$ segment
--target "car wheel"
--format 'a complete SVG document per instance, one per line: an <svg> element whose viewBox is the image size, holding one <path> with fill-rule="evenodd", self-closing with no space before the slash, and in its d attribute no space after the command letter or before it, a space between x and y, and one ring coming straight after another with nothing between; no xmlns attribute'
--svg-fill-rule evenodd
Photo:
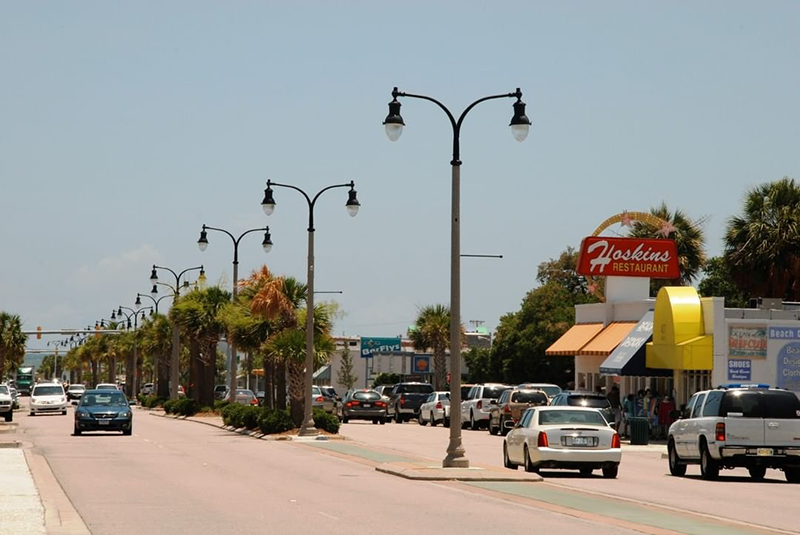
<svg viewBox="0 0 800 535"><path fill-rule="evenodd" d="M669 468L671 475L681 477L685 475L687 467L686 464L682 463L677 453L673 439L668 442L668 450Z"/></svg>
<svg viewBox="0 0 800 535"><path fill-rule="evenodd" d="M501 427L500 432L502 436L507 436L510 430L505 424L505 420L501 419L500 423Z"/></svg>
<svg viewBox="0 0 800 535"><path fill-rule="evenodd" d="M67 415L67 410L65 410L67 409L63 410L61 414L63 415Z"/></svg>
<svg viewBox="0 0 800 535"><path fill-rule="evenodd" d="M13 419L13 413L14 412L10 411L5 414L5 421L7 422L11 422Z"/></svg>
<svg viewBox="0 0 800 535"><path fill-rule="evenodd" d="M347 416L343 416L342 419L342 423L347 423L349 422L349 418Z"/></svg>
<svg viewBox="0 0 800 535"><path fill-rule="evenodd" d="M435 427L437 424L437 420L436 422L435 416L433 412L431 412L430 415L430 421L431 427Z"/></svg>
<svg viewBox="0 0 800 535"><path fill-rule="evenodd" d="M418 418L418 422L420 426L425 426L427 425L427 421L423 419L422 414L420 414L420 415Z"/></svg>
<svg viewBox="0 0 800 535"><path fill-rule="evenodd" d="M493 426L492 424L491 417L488 424L488 429L490 434L494 436L498 435L499 428Z"/></svg>
<svg viewBox="0 0 800 535"><path fill-rule="evenodd" d="M701 445L701 456L700 461L701 477L706 480L716 480L719 474L719 464L712 458L707 446L704 442Z"/></svg>
<svg viewBox="0 0 800 535"><path fill-rule="evenodd" d="M386 417L382 417L380 420L380 425L385 425L387 423L387 419Z"/></svg>
<svg viewBox="0 0 800 535"><path fill-rule="evenodd" d="M32 417L34 417L36 415L35 412L30 412L29 416Z"/></svg>
<svg viewBox="0 0 800 535"><path fill-rule="evenodd" d="M473 412L471 412L470 415L470 426L471 430L478 430L479 427L478 422L475 421Z"/></svg>
<svg viewBox="0 0 800 535"><path fill-rule="evenodd" d="M373 419L372 422L373 425L378 425L378 419Z"/></svg>
<svg viewBox="0 0 800 535"><path fill-rule="evenodd" d="M447 428L451 427L450 426L450 419L448 418L444 418L443 421L443 426Z"/></svg>
<svg viewBox="0 0 800 535"><path fill-rule="evenodd" d="M593 469L591 468L580 468L580 474L584 476L591 476L593 472Z"/></svg>
<svg viewBox="0 0 800 535"><path fill-rule="evenodd" d="M760 466L747 468L751 478L756 481L761 481L764 479L766 472L766 467Z"/></svg>
<svg viewBox="0 0 800 535"><path fill-rule="evenodd" d="M784 468L785 477L788 483L791 483L795 484L800 483L800 468Z"/></svg>
<svg viewBox="0 0 800 535"><path fill-rule="evenodd" d="M399 424L403 422L403 421L402 417L397 409L395 409L395 422Z"/></svg>
<svg viewBox="0 0 800 535"><path fill-rule="evenodd" d="M75 427L74 428L74 434L75 436L79 436L81 435L81 431L77 426Z"/></svg>
<svg viewBox="0 0 800 535"><path fill-rule="evenodd" d="M527 472L538 473L538 468L534 466L530 458L529 450L527 445L525 445L524 450L524 455L525 471Z"/></svg>
<svg viewBox="0 0 800 535"><path fill-rule="evenodd" d="M602 468L603 477L609 479L613 479L617 477L618 473L618 464L613 464L611 465L607 465Z"/></svg>
<svg viewBox="0 0 800 535"><path fill-rule="evenodd" d="M132 425L131 428L122 431L123 435L127 436L131 436L132 434Z"/></svg>
<svg viewBox="0 0 800 535"><path fill-rule="evenodd" d="M508 456L507 445L505 442L503 448L503 453L504 467L509 469L516 470L517 470L517 465L511 462Z"/></svg>

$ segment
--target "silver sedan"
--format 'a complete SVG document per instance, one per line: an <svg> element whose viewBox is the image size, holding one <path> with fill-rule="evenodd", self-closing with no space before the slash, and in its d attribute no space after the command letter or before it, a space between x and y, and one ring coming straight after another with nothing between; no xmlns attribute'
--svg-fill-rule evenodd
<svg viewBox="0 0 800 535"><path fill-rule="evenodd" d="M528 472L537 472L542 468L579 469L582 475L590 475L594 469L602 469L603 476L607 478L616 478L621 457L620 439L616 431L610 427L599 410L590 408L551 406L544 406L527 409L518 423L505 438L503 449L505 468L514 469L523 465Z"/></svg>

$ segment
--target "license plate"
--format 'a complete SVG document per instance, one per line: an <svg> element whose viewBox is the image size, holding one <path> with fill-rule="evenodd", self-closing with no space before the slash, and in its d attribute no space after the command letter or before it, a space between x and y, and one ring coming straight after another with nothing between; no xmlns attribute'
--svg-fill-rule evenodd
<svg viewBox="0 0 800 535"><path fill-rule="evenodd" d="M773 449L769 448L758 448L757 451L757 456L772 456L773 454Z"/></svg>
<svg viewBox="0 0 800 535"><path fill-rule="evenodd" d="M98 420L98 424L101 425L109 425L110 420Z"/></svg>
<svg viewBox="0 0 800 535"><path fill-rule="evenodd" d="M572 440L572 444L576 446L589 446L593 445L593 439L590 437L573 437Z"/></svg>
<svg viewBox="0 0 800 535"><path fill-rule="evenodd" d="M362 405L364 406L362 407L367 408L371 408L372 405L368 403L366 403Z"/></svg>

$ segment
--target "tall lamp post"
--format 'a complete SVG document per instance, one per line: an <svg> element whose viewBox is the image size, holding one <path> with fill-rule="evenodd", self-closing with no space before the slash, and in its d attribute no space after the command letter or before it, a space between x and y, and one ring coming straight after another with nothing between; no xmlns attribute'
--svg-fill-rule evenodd
<svg viewBox="0 0 800 535"><path fill-rule="evenodd" d="M227 230L220 228L211 227L204 224L201 231L200 237L197 242L199 248L201 252L205 251L208 247L207 230L221 232L228 235L232 240L234 249L233 262L233 271L232 302L236 303L236 299L238 292L238 250L241 239L246 235L255 232L264 231L264 236L262 243L262 247L265 253L269 253L273 245L268 227L248 229L237 237ZM229 400L232 404L235 400L237 385L237 364L236 359L237 353L235 345L232 340L227 340L229 352L228 368L229 372Z"/></svg>
<svg viewBox="0 0 800 535"><path fill-rule="evenodd" d="M510 124L513 135L517 141L523 141L527 136L531 122L525 114L525 103L521 101L522 93L518 87L516 92L482 97L466 107L457 120L445 105L432 97L401 92L395 87L392 92L393 99L389 104L389 113L384 122L387 137L392 141L398 141L405 123L400 113L401 104L397 97L416 98L432 102L441 108L449 118L453 131L451 214L451 241L450 346L451 405L460 415L461 394L460 268L460 167L462 163L460 159L460 130L465 117L476 105L484 101L505 98L517 98L512 107L514 111ZM465 455L459 422L455 422L450 425L450 438L447 450L447 454L442 463L443 467L463 468L469 466L469 462Z"/></svg>
<svg viewBox="0 0 800 535"><path fill-rule="evenodd" d="M122 319L123 315L127 320L127 328L131 329L131 318L133 318L133 326L134 332L133 343L133 355L132 364L129 359L125 374L129 373L131 376L130 380L126 377L126 394L130 400L137 394L138 390L137 376L138 354L138 349L136 335L136 331L138 328L138 317L140 313L143 320L147 310L152 310L153 307L142 307L135 310L128 307L124 307L120 305L116 313L112 311L111 319L114 320L118 316ZM125 312L130 310L130 313Z"/></svg>
<svg viewBox="0 0 800 535"><path fill-rule="evenodd" d="M311 405L314 355L314 320L313 316L314 306L314 235L315 231L314 222L314 208L319 197L325 192L331 189L349 187L349 195L346 205L349 214L353 217L357 215L360 205L353 182L328 186L322 189L311 198L306 192L296 186L278 183L268 180L262 207L266 215L270 216L274 211L276 205L273 195L272 186L292 189L302 194L307 202L309 212L308 235L307 295L306 348L306 362L304 392L304 411L303 422L299 432L299 436L310 436L318 433L314 425Z"/></svg>
<svg viewBox="0 0 800 535"><path fill-rule="evenodd" d="M162 300L171 296L167 295L162 296L157 299L151 295L138 293L134 304L137 310L142 307L141 297L149 298L153 303L153 308L151 308L150 315L157 314L159 305ZM153 388L152 395L157 395L157 388L158 380L164 380L164 378L159 378L159 366L163 356L154 357L155 361L153 367ZM154 285L152 292L157 295L157 286Z"/></svg>
<svg viewBox="0 0 800 535"><path fill-rule="evenodd" d="M168 267L160 266L154 264L151 272L150 281L153 286L152 294L157 294L157 284L161 284L168 287L172 290L173 306L178 299L181 286L181 277L188 272L195 270L200 270L199 278L203 279L205 275L203 266L188 268L178 273ZM178 327L173 321L172 367L171 365L170 390L170 399L178 399L179 385L179 371L180 339ZM175 277L175 286L165 283L160 283L157 274L157 270L167 271Z"/></svg>

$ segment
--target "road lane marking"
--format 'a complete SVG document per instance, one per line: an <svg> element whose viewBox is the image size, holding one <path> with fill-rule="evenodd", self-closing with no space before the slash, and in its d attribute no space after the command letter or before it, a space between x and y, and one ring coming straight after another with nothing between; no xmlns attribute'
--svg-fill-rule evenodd
<svg viewBox="0 0 800 535"><path fill-rule="evenodd" d="M321 511L318 511L318 515L319 514L325 517L335 520L340 520L339 518Z"/></svg>

